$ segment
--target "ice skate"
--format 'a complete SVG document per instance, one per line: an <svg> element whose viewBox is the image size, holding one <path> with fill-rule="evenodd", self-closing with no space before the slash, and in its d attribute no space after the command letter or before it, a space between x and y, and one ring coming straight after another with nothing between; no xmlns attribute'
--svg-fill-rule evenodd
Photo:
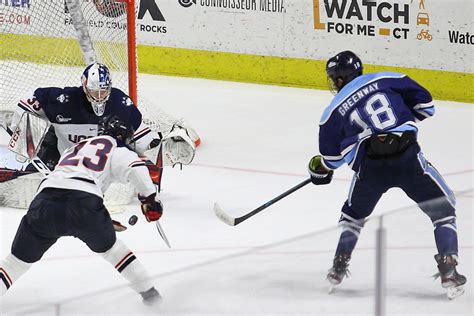
<svg viewBox="0 0 474 316"><path fill-rule="evenodd" d="M457 261L457 255L449 255L447 256L438 254L434 256L438 266L439 272L434 275L435 279L439 277L441 278L441 283L442 287L447 289L447 295L449 299L453 299L465 293L464 286L467 280L466 277L458 273L456 269Z"/></svg>
<svg viewBox="0 0 474 316"><path fill-rule="evenodd" d="M141 297L142 295L143 303L146 305L150 306L159 304L162 300L162 298L158 291L153 287L148 290L143 292L140 292Z"/></svg>
<svg viewBox="0 0 474 316"><path fill-rule="evenodd" d="M331 285L329 291L330 294L334 290L335 286L339 285L345 277L349 277L350 273L348 269L350 257L349 255L336 255L333 261L333 265L331 269L330 268L327 275L327 279Z"/></svg>

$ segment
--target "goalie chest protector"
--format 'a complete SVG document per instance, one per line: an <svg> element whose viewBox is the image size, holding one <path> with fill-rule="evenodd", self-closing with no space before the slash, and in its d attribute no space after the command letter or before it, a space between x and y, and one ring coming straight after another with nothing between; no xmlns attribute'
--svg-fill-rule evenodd
<svg viewBox="0 0 474 316"><path fill-rule="evenodd" d="M35 91L33 100L28 100L28 104L35 104L34 106L27 108L21 102L19 106L28 111L37 113L42 116L46 116L54 127L58 138L58 150L61 152L78 142L91 137L97 136L98 123L101 117L95 115L90 104L87 99L82 87L71 87L61 88L52 87L48 88L40 88ZM112 88L111 94L106 103L104 116L111 114L117 115L122 120L130 122L136 130L140 126L142 119L141 114L129 97L119 89Z"/></svg>

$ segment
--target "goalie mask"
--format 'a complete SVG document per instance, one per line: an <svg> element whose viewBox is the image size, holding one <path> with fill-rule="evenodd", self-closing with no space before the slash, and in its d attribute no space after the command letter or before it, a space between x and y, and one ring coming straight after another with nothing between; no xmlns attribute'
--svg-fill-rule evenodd
<svg viewBox="0 0 474 316"><path fill-rule="evenodd" d="M134 134L134 128L126 122L120 120L118 116L114 115L109 115L104 117L99 121L98 126L98 135L108 135L112 137L130 147L132 146L132 141Z"/></svg>
<svg viewBox="0 0 474 316"><path fill-rule="evenodd" d="M108 99L110 95L112 87L112 82L110 73L108 69L105 65L98 63L93 63L86 68L83 73L82 78L82 86L88 100L91 104L92 108L94 112L97 116L102 116L105 111L105 106Z"/></svg>

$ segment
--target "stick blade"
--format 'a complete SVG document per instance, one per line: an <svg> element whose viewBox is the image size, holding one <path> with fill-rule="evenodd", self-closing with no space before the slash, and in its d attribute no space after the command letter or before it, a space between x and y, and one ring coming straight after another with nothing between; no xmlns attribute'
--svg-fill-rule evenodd
<svg viewBox="0 0 474 316"><path fill-rule="evenodd" d="M217 202L214 205L214 210L215 214L220 220L228 225L233 226L237 225L236 224L236 222L235 218L232 217L227 214L220 206Z"/></svg>
<svg viewBox="0 0 474 316"><path fill-rule="evenodd" d="M167 237L159 221L156 221L156 227L161 237L169 249L171 246Z"/></svg>

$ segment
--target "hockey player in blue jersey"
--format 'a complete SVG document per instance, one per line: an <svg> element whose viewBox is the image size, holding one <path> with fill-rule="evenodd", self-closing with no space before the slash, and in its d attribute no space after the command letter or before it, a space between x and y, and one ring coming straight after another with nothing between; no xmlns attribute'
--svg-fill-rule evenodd
<svg viewBox="0 0 474 316"><path fill-rule="evenodd" d="M333 285L339 284L347 274L349 262L365 220L372 212L381 196L389 189L395 187L401 188L430 218L434 226L434 234L438 252L435 256L443 288L461 289L467 279L456 271L458 252L458 242L456 229L455 196L442 177L423 155L417 141L418 128L416 123L432 116L435 111L432 97L428 91L407 76L399 73L385 72L367 74L363 75L363 66L361 60L352 52L344 51L329 59L326 66L327 75L331 90L336 92L335 98L324 111L320 121L319 138L319 155L314 156L309 163L309 170L313 183L318 185L330 183L334 170L346 163L355 171L348 198L343 205L340 223L343 228L333 262L327 278Z"/></svg>

